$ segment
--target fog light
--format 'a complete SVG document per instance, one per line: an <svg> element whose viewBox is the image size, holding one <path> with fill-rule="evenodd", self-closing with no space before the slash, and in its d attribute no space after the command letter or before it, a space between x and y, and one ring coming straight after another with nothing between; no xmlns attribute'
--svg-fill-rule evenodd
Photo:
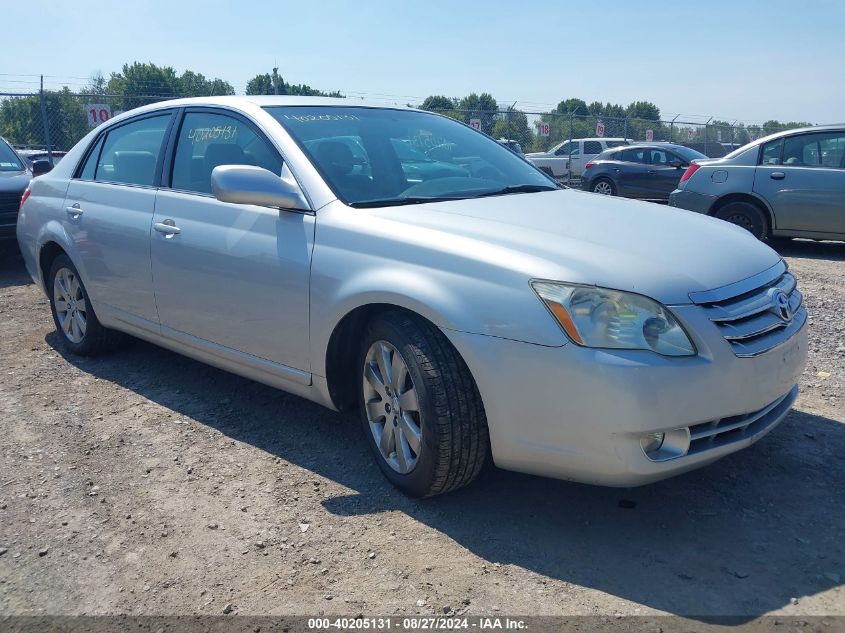
<svg viewBox="0 0 845 633"><path fill-rule="evenodd" d="M665 434L661 432L657 433L651 433L646 435L641 438L641 445L643 450L648 457L658 452L664 443Z"/></svg>
<svg viewBox="0 0 845 633"><path fill-rule="evenodd" d="M656 462L660 462L684 456L689 451L690 441L690 433L688 428L683 428L675 429L665 432L656 432L643 435L640 440L641 447L646 457L651 461Z"/></svg>

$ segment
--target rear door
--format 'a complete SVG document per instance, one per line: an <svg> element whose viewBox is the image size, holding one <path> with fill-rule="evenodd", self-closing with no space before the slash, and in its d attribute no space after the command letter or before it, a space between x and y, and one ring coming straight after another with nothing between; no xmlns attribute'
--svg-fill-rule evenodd
<svg viewBox="0 0 845 633"><path fill-rule="evenodd" d="M157 112L121 123L105 131L93 145L68 187L62 225L75 244L82 268L81 272L91 298L113 317L149 329L158 330L158 319L153 290L150 261L150 231L163 158L163 148L174 115L172 111Z"/></svg>
<svg viewBox="0 0 845 633"><path fill-rule="evenodd" d="M617 172L618 194L625 197L642 198L648 196L648 177L647 150L643 147L633 146L617 153L620 159L619 163L616 167L619 171Z"/></svg>
<svg viewBox="0 0 845 633"><path fill-rule="evenodd" d="M761 163L756 170L753 190L767 200L774 213L776 228L782 230L845 235L845 130L834 132L814 132L794 135L775 140L764 145L761 155Z"/></svg>
<svg viewBox="0 0 845 633"><path fill-rule="evenodd" d="M180 125L175 128L173 158L156 201L151 246L152 267L162 334L187 344L253 364L265 360L292 368L289 378L304 383L310 381L308 303L308 282L314 234L314 214L218 201L212 194L210 178L214 167L225 164L254 164L281 175L284 169L281 155L255 123L232 111L209 108L186 109Z"/></svg>

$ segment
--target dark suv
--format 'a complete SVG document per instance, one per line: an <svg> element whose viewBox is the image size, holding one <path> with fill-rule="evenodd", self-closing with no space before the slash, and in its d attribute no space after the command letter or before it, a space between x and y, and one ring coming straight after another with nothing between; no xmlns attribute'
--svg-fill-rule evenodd
<svg viewBox="0 0 845 633"><path fill-rule="evenodd" d="M652 144L639 144L608 149L586 164L582 181L582 189L595 193L650 200L667 201L671 192L675 189L684 171L694 159L706 159L705 155L687 147L668 143L654 143Z"/></svg>
<svg viewBox="0 0 845 633"><path fill-rule="evenodd" d="M0 137L0 239L15 237L17 217L22 195L31 180L31 174L25 162L5 140Z"/></svg>

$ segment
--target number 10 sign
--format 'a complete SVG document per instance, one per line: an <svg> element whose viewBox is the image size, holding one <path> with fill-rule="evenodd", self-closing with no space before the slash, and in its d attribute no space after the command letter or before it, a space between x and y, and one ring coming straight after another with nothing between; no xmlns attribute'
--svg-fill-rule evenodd
<svg viewBox="0 0 845 633"><path fill-rule="evenodd" d="M87 104L85 107L89 127L95 127L100 124L107 121L111 118L111 106L104 104Z"/></svg>

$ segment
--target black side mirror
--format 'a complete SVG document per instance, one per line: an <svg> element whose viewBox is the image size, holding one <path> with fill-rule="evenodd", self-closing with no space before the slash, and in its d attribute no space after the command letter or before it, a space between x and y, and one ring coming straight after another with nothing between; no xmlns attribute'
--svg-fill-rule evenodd
<svg viewBox="0 0 845 633"><path fill-rule="evenodd" d="M36 177L47 173L51 171L53 167L49 160L34 160L32 166L32 172L34 177Z"/></svg>
<svg viewBox="0 0 845 633"><path fill-rule="evenodd" d="M669 165L679 170L682 166L683 168L683 163L679 160L675 159L671 161L670 160Z"/></svg>

